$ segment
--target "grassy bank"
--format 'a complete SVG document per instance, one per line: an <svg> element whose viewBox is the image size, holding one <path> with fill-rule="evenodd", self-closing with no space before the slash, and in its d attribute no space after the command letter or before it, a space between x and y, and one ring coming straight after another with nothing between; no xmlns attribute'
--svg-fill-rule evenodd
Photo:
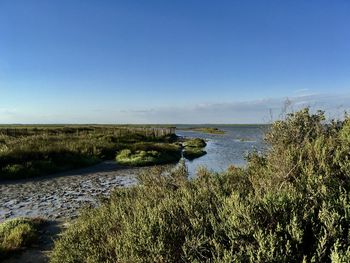
<svg viewBox="0 0 350 263"><path fill-rule="evenodd" d="M258 262L350 262L350 120L329 123L325 126L323 113L311 114L305 110L289 116L286 120L274 123L266 138L271 147L265 154L255 153L249 154L247 168L231 167L228 171L218 174L201 169L196 179L188 180L186 168L182 166L176 171L165 174L157 168L140 175L140 185L125 189L117 189L99 208L87 210L72 226L67 229L56 243L51 256L51 262Z"/></svg>
<svg viewBox="0 0 350 263"><path fill-rule="evenodd" d="M1 127L0 132L0 179L12 179L33 177L76 168L91 165L103 160L115 158L116 153L124 149L139 150L146 148L153 150L159 150L163 161L174 161L173 149L168 145L176 141L176 137L169 128L125 128L109 126L85 127L78 126L58 127L54 126L42 127L17 126L8 128Z"/></svg>

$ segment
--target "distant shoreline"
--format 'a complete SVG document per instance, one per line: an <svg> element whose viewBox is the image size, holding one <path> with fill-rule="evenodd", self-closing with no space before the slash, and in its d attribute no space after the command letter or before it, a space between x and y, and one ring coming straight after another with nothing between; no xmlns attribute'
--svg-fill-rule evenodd
<svg viewBox="0 0 350 263"><path fill-rule="evenodd" d="M210 134L215 134L219 135L221 134L225 134L225 131L215 127L191 127L187 128L182 128L182 130L194 131L199 132Z"/></svg>

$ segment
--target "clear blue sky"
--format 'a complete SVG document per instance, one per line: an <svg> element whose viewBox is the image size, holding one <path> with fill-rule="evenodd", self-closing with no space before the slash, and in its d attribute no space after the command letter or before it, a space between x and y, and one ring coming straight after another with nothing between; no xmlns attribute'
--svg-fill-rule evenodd
<svg viewBox="0 0 350 263"><path fill-rule="evenodd" d="M344 98L350 93L350 1L324 1L320 0L280 1L258 0L254 1L154 0L103 1L91 0L59 0L55 1L39 0L0 0L0 123L174 123L189 122L214 123L225 122L229 123L262 122L270 107L277 111L285 97L289 97L298 105L311 104L322 107L326 104L331 109L350 106Z"/></svg>

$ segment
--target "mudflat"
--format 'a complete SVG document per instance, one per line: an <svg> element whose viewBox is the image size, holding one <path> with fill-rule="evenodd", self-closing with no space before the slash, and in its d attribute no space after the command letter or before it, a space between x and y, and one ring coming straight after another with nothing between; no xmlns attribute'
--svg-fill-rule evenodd
<svg viewBox="0 0 350 263"><path fill-rule="evenodd" d="M43 217L49 219L71 219L76 217L80 208L87 206L93 206L98 205L98 196L108 196L114 187L128 186L136 183L136 174L142 169L147 169L138 167L133 168L120 166L114 161L106 161L94 166L71 171L33 179L26 179L6 181L0 182L0 220L22 216L37 217Z"/></svg>

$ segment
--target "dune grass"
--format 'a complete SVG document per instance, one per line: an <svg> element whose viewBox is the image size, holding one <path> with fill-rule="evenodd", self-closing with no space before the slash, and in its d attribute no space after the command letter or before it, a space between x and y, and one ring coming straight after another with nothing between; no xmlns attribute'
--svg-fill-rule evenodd
<svg viewBox="0 0 350 263"><path fill-rule="evenodd" d="M30 246L37 241L38 235L38 230L40 226L44 223L44 220L39 218L18 218L14 219L10 219L0 224L0 260L10 255L15 252L19 249Z"/></svg>
<svg viewBox="0 0 350 263"><path fill-rule="evenodd" d="M311 115L307 109L288 116L286 120L275 122L266 137L270 147L266 153L253 152L248 157L247 167L241 168L231 167L224 173L212 173L204 169L199 169L196 179L188 180L186 167L181 164L177 170L165 173L159 167L140 174L138 186L116 190L100 207L86 210L71 227L67 229L56 243L51 256L51 262L233 262L350 262L350 119L325 124L322 111Z"/></svg>

